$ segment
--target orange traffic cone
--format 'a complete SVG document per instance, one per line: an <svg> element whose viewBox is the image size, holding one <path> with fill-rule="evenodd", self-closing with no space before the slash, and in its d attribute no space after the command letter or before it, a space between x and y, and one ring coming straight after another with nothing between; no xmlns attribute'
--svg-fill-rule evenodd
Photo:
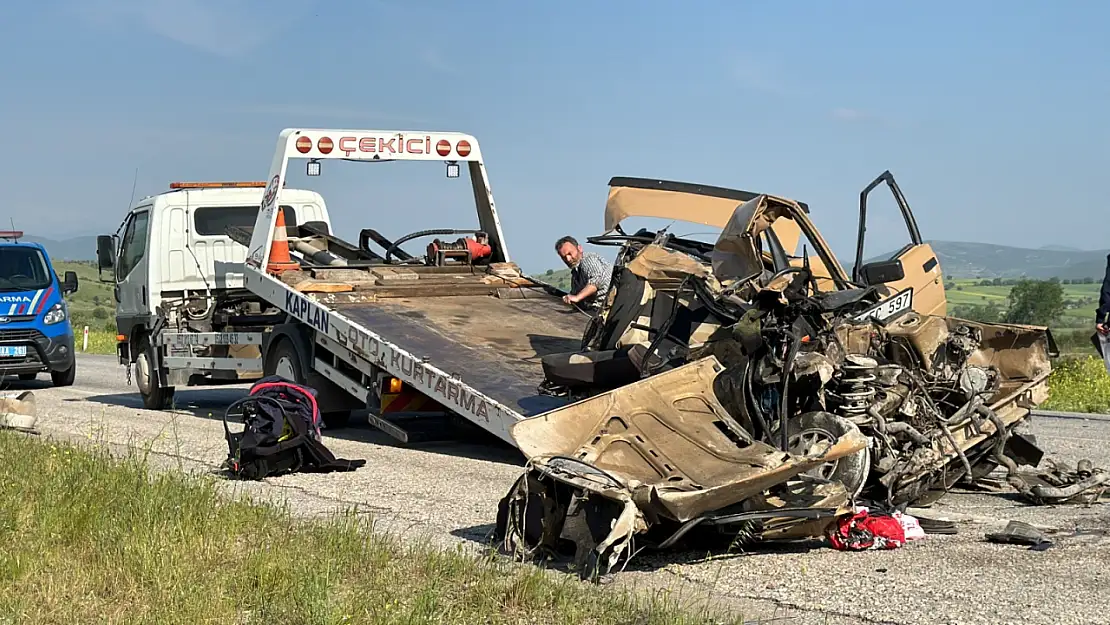
<svg viewBox="0 0 1110 625"><path fill-rule="evenodd" d="M283 210L279 206L277 214L274 234L271 244L269 259L267 265L267 273L278 274L285 271L299 268L299 264L291 259Z"/></svg>

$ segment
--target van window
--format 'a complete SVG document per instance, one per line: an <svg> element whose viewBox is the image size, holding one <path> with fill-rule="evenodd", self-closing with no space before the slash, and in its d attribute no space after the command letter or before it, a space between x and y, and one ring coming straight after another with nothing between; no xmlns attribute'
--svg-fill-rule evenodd
<svg viewBox="0 0 1110 625"><path fill-rule="evenodd" d="M196 208L194 212L194 229L197 234L203 236L227 236L226 229L230 226L253 227L257 217L259 206L208 206ZM282 206L285 221L287 226L296 225L296 214L292 206Z"/></svg>
<svg viewBox="0 0 1110 625"><path fill-rule="evenodd" d="M40 250L31 247L15 246L1 246L0 251L0 291L16 291L45 289L51 285L52 275Z"/></svg>
<svg viewBox="0 0 1110 625"><path fill-rule="evenodd" d="M125 279L144 257L147 245L150 210L144 210L133 214L123 236L119 261L117 265L117 281Z"/></svg>

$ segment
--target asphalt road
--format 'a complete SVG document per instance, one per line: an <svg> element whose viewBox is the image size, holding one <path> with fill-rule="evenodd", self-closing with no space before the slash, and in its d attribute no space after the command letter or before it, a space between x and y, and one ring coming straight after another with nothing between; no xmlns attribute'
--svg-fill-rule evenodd
<svg viewBox="0 0 1110 625"><path fill-rule="evenodd" d="M625 571L614 576L612 583L662 591L738 611L751 623L1039 623L1052 624L1108 622L1110 595L1104 591L1110 578L1110 506L1031 507L1007 494L953 492L929 509L928 515L959 520L957 535L932 535L893 551L849 553L818 547L808 550L763 549L726 557L709 557L703 552L641 553ZM523 468L516 451L495 441L427 444L406 448L358 420L346 428L327 432L326 444L338 457L366 459L366 466L352 473L291 475L258 483L228 483L227 488L285 501L297 515L321 515L352 506L371 514L380 530L446 545L463 544L480 548L495 519L496 505ZM214 473L227 452L221 419L225 406L245 392L246 386L177 390L178 408L172 412L143 411L136 387L125 384L124 371L111 356L80 356L75 386L52 389L46 376L34 383L4 382L9 389L35 389L40 413L37 427L46 436L104 443L121 452L130 445L150 452L149 461L168 468ZM1110 418L1036 417L1033 430L1050 455L1073 462L1088 457L1098 466L1110 466ZM1008 519L1024 520L1053 531L1054 547L1042 552L985 542L984 533L1000 529Z"/></svg>

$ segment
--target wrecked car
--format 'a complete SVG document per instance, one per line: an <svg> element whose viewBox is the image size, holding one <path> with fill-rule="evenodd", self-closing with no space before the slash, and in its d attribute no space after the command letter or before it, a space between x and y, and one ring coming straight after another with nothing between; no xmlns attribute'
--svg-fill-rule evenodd
<svg viewBox="0 0 1110 625"><path fill-rule="evenodd" d="M836 518L852 511L850 495L841 483L804 474L823 464L865 450L867 443L858 430L811 447L802 454L789 454L752 437L715 398L711 386L724 367L711 356L517 424L512 435L529 460L528 467L498 508L497 534L511 552L528 557L574 552L581 562L581 577L594 579L630 556L639 535L658 548L667 548L699 525L714 526L735 536L758 521L762 537L797 538L818 535ZM576 515L587 526L578 528L587 550L566 545L563 536L566 519Z"/></svg>
<svg viewBox="0 0 1110 625"><path fill-rule="evenodd" d="M1013 476L1018 464L1037 466L1043 453L1021 429L1032 407L1045 399L1055 346L1047 328L975 322L947 317L939 264L921 237L893 176L885 172L861 194L861 221L866 219L868 193L883 181L890 187L906 220L911 241L890 259L863 265L862 226L853 276L847 274L810 220L807 206L783 197L680 183L624 178L611 180L605 234L589 242L620 246L608 300L583 337L583 350L544 358L545 392L569 395L575 403L514 425L513 437L529 459L528 469L502 502L497 528L506 546L520 553L556 548L569 510L583 508L592 543L586 573L608 570L637 534L654 547L667 547L694 525L742 526L744 534L761 538L818 536L859 500L887 507L930 503L960 480L977 480L1003 464ZM676 218L722 228L715 242L705 242L642 229L631 235L620 230L620 220L631 215Z"/></svg>

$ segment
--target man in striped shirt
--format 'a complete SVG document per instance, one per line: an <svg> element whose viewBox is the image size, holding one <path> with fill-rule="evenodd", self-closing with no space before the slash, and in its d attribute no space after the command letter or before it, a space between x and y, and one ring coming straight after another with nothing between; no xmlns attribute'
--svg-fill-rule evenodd
<svg viewBox="0 0 1110 625"><path fill-rule="evenodd" d="M592 252L585 252L575 238L565 235L556 242L555 248L559 256L571 270L571 293L563 297L564 302L570 304L581 304L584 309L591 313L596 313L604 302L609 289L613 268L611 264L600 256Z"/></svg>

